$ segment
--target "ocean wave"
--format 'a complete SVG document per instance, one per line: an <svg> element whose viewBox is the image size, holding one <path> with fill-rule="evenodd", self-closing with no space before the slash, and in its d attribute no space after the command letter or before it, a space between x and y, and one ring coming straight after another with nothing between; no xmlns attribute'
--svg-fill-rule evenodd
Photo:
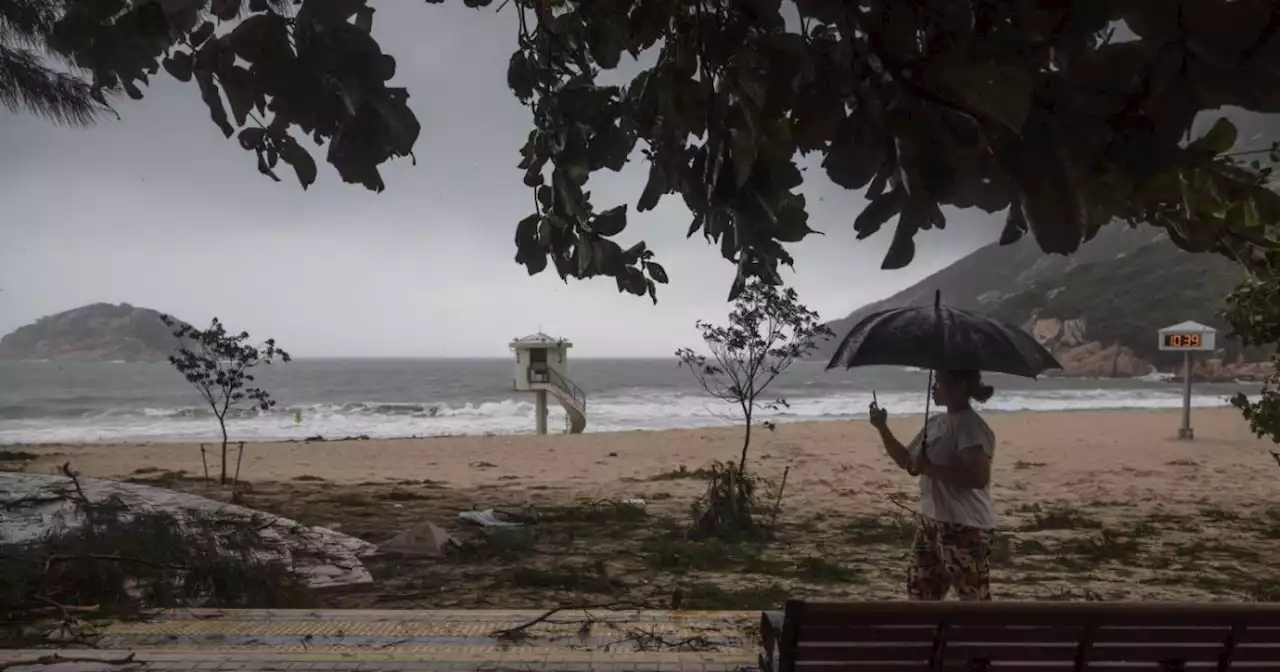
<svg viewBox="0 0 1280 672"><path fill-rule="evenodd" d="M250 440L279 440L366 435L373 438L454 435L517 434L533 431L534 401L531 394L503 399L447 403L364 401L286 405L267 411L239 410L228 418L228 430L235 438ZM156 407L100 409L72 406L41 415L35 407L0 407L0 442L20 443L149 440L211 440L219 434L212 412L206 407ZM588 431L624 431L733 425L739 422L732 406L700 395L631 388L590 398L588 405ZM1179 388L1150 389L1072 389L1016 390L999 395L984 408L995 412L1179 408L1183 402ZM757 418L784 422L865 418L872 393L853 391L826 395L792 398L786 407L758 412ZM895 414L920 414L926 409L923 392L884 392L877 395L880 404ZM1229 405L1226 396L1202 394L1192 397L1195 407L1219 407ZM548 425L554 429L565 425L564 412L553 402Z"/></svg>

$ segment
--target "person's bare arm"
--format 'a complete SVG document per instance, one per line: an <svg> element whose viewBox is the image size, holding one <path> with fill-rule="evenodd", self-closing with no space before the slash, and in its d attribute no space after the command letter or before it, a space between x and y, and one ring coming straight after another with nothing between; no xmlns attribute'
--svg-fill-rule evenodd
<svg viewBox="0 0 1280 672"><path fill-rule="evenodd" d="M935 479L960 487L976 489L984 488L989 485L991 476L991 461L989 457L981 446L973 446L962 450L961 454L966 458L962 465L954 466L938 465L930 463L927 459L921 460L919 466L921 473Z"/></svg>
<svg viewBox="0 0 1280 672"><path fill-rule="evenodd" d="M895 437L890 429L886 426L879 426L877 429L886 452L893 461L902 469L908 469L910 461L910 454L904 445Z"/></svg>

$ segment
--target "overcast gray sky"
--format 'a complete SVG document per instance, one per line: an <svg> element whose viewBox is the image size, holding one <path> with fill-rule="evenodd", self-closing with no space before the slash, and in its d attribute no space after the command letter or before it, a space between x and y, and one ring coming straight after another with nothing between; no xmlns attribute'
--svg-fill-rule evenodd
<svg viewBox="0 0 1280 672"><path fill-rule="evenodd" d="M552 270L531 278L514 262L513 225L530 211L531 197L515 164L531 121L505 85L506 64L514 45L514 14L469 10L457 2L439 6L385 0L376 3L375 34L398 62L397 85L407 86L424 131L417 145L418 166L402 160L384 169L387 190L379 195L342 182L321 157L319 181L306 193L287 176L279 185L257 173L253 156L219 134L195 88L159 75L143 101L121 101L121 117L86 130L57 127L39 118L0 112L0 335L45 315L97 301L125 302L169 312L198 324L216 315L234 328L276 338L298 356L506 356L508 340L539 329L575 340L577 356L661 356L696 342L695 319L723 319L733 267L699 237L684 239L690 216L678 196L667 196L657 210L639 215L633 211L648 168L639 160L621 174L601 174L590 183L598 207L632 203L631 224L618 240L624 246L644 238L667 269L673 284L661 288L658 305L617 291L611 278L563 284ZM809 306L831 319L902 288L996 238L1003 220L978 211L950 212L947 231L920 234L916 261L902 272L879 271L891 231L856 242L851 223L864 204L859 195L831 185L816 167L807 171L811 226L826 233L790 247L798 264L784 275Z"/></svg>

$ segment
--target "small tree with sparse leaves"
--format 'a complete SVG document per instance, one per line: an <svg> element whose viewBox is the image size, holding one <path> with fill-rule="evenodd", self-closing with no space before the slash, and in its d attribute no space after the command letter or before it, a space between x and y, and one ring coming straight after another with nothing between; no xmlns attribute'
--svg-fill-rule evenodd
<svg viewBox="0 0 1280 672"><path fill-rule="evenodd" d="M799 302L795 291L756 280L747 283L743 291L734 301L726 327L699 320L696 324L709 351L710 357L685 347L675 352L681 366L687 366L708 394L735 407L745 425L740 458L736 466L729 463L722 471L728 484L713 484L712 489L727 494L726 511L716 513L717 502L709 502L708 515L722 520L731 519L737 527L750 524L752 489L744 471L757 412L777 409L788 405L785 399L765 397L766 388L795 362L816 349L820 340L831 335L831 331L819 321L819 315ZM775 426L766 420L762 425L771 431Z"/></svg>
<svg viewBox="0 0 1280 672"><path fill-rule="evenodd" d="M194 386L211 409L218 421L221 433L221 466L220 483L227 482L228 450L227 416L235 408L256 408L265 412L277 404L266 391L254 385L255 378L251 371L259 365L270 364L277 358L284 362L290 362L290 354L276 346L274 339L268 339L260 346L248 344L249 335L246 331L236 335L229 334L222 323L215 317L208 329L200 330L164 314L161 318L181 344L176 354L169 357L170 364Z"/></svg>
<svg viewBox="0 0 1280 672"><path fill-rule="evenodd" d="M1223 315L1231 326L1234 335L1247 345L1276 347L1280 342L1280 253L1272 253L1266 264L1256 264L1259 268L1227 298L1227 306ZM1256 401L1251 401L1243 392L1234 396L1230 402L1242 411L1252 430L1260 438L1268 438L1280 445L1280 348L1273 353L1272 363L1275 368L1266 379Z"/></svg>

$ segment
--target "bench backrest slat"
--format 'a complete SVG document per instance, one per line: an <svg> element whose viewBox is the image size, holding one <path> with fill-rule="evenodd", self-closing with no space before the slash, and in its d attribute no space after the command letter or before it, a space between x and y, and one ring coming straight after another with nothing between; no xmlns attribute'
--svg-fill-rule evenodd
<svg viewBox="0 0 1280 672"><path fill-rule="evenodd" d="M936 624L903 626L800 626L799 641L810 643L827 642L882 642L887 641L932 643L937 631ZM1223 643L1232 632L1230 626L1191 627L1187 626L1161 627L1128 626L1120 627L1102 626L1094 629L1091 641L1101 644L1128 643L1192 642ZM1082 626L985 626L951 625L946 640L952 642L1004 642L1077 643L1086 629ZM1268 643L1280 644L1280 626L1245 628L1240 642L1259 644Z"/></svg>
<svg viewBox="0 0 1280 672"><path fill-rule="evenodd" d="M1188 672L1280 672L1280 604L1102 603L892 603L807 603L795 601L787 603L782 637L779 643L778 672L852 672L928 670L969 670L975 661L988 661L996 672L1065 672L1082 669L1089 672L1160 671L1171 661Z"/></svg>

